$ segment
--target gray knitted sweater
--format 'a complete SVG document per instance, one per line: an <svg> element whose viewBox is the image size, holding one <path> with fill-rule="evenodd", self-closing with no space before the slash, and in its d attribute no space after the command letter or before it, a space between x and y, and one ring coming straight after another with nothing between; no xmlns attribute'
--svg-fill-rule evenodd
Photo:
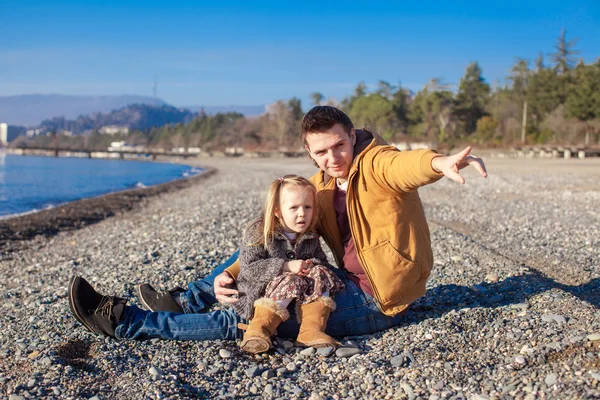
<svg viewBox="0 0 600 400"><path fill-rule="evenodd" d="M258 220L250 225L244 233L240 251L240 272L237 278L237 288L239 292L239 300L231 306L237 313L247 319L251 319L253 314L253 305L256 300L264 296L267 285L282 272L284 262L296 259L310 260L316 265L322 265L331 267L324 252L319 244L319 235L315 232L309 232L299 236L294 246L282 232L276 232L273 242L266 249L263 243L256 245L262 238L262 220Z"/></svg>

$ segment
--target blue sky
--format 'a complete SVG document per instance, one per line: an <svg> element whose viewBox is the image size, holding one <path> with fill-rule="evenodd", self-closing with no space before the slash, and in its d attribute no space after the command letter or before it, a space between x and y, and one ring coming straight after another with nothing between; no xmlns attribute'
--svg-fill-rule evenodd
<svg viewBox="0 0 600 400"><path fill-rule="evenodd" d="M0 0L0 95L43 93L90 95L138 94L152 96L154 76L158 82L158 97L176 106L265 104L295 96L302 98L304 109L309 108L310 93L317 91L340 100L362 80L373 88L379 79L418 90L431 78L442 78L446 83L457 84L469 62L478 60L488 83L506 78L516 57L535 59L541 50L548 59L562 27L567 28L567 38L578 38L577 48L586 62L594 62L600 55L600 1L498 1L494 2L456 1L322 1L288 2L216 1L164 2L34 1Z"/></svg>

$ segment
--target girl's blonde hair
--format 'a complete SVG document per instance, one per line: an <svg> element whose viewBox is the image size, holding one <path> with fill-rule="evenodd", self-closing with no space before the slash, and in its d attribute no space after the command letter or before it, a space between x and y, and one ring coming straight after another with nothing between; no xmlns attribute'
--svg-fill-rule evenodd
<svg viewBox="0 0 600 400"><path fill-rule="evenodd" d="M306 232L310 232L315 231L318 220L318 215L316 189L314 185L305 178L297 175L285 175L272 182L267 193L264 210L262 218L263 228L263 236L258 244L261 242L266 246L274 241L275 232L284 229L275 213L279 207L282 188L293 186L303 188L310 191L313 197L313 216Z"/></svg>

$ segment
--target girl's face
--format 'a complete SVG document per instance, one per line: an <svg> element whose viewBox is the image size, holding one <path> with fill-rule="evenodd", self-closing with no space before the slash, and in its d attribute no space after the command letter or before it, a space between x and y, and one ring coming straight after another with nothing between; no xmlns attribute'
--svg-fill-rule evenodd
<svg viewBox="0 0 600 400"><path fill-rule="evenodd" d="M274 211L285 231L291 233L302 233L306 231L310 225L313 216L314 204L313 194L309 189L297 186L289 185L282 188L280 194L280 200L279 207Z"/></svg>

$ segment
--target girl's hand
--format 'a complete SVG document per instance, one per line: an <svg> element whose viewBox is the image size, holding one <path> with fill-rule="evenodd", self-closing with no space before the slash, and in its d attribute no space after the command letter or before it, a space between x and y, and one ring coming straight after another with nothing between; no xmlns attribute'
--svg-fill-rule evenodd
<svg viewBox="0 0 600 400"><path fill-rule="evenodd" d="M283 271L292 273L301 276L307 276L308 272L313 266L312 262L309 260L292 260L294 261L285 262L283 267Z"/></svg>
<svg viewBox="0 0 600 400"><path fill-rule="evenodd" d="M302 270L304 265L305 261L301 260L293 260L291 261L285 262L283 266L283 271L286 272L291 272L291 273L299 275L301 270Z"/></svg>

